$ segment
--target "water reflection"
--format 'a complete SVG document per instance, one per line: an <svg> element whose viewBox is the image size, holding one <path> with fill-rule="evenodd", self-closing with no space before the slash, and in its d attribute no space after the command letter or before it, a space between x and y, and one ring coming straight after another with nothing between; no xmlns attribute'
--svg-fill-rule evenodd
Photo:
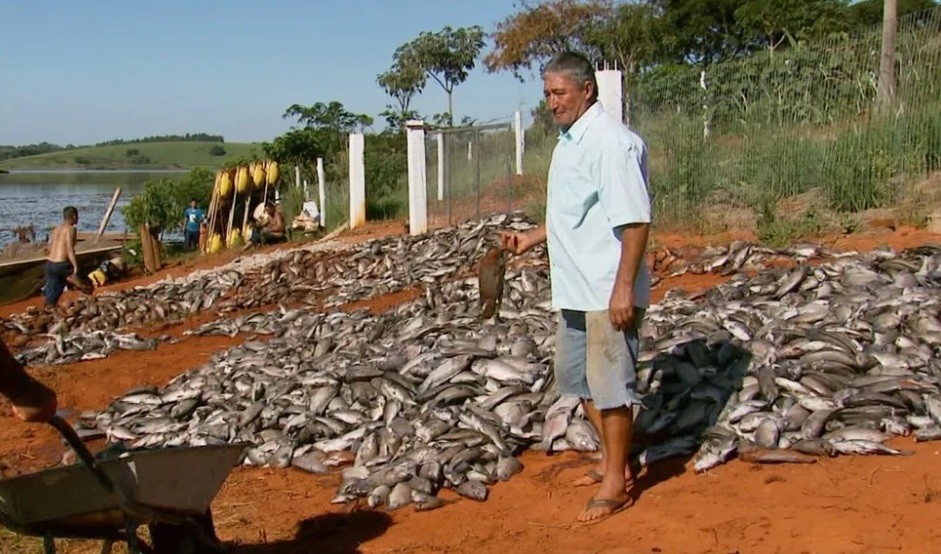
<svg viewBox="0 0 941 554"><path fill-rule="evenodd" d="M127 206L131 198L142 191L146 182L169 178L181 178L187 172L116 172L112 171L52 172L18 171L8 174L0 174L0 248L16 240L13 228L31 224L35 226L37 241L44 241L52 228L61 221L63 208L70 205L79 209L79 231L96 232L117 186L123 190L106 229L110 233L123 233L126 227L121 208Z"/></svg>

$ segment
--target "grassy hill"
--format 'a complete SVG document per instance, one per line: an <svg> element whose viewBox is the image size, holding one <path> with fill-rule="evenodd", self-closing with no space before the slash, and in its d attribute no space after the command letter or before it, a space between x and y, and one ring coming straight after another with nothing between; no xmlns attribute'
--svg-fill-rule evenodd
<svg viewBox="0 0 941 554"><path fill-rule="evenodd" d="M259 155L263 154L259 143L232 143L180 141L128 144L83 148L9 159L0 162L0 169L11 170L40 169L192 169L197 167L216 168L220 166L227 160L251 155L253 150ZM210 151L215 146L223 146L225 155L213 155Z"/></svg>

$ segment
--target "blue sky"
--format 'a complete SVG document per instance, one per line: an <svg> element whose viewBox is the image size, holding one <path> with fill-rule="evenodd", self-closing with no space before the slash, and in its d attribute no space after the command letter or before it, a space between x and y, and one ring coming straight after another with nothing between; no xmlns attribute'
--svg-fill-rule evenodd
<svg viewBox="0 0 941 554"><path fill-rule="evenodd" d="M389 68L395 48L427 31L478 24L490 33L497 22L516 12L513 0L292 0L256 1L162 0L140 1L8 0L0 3L0 76L0 144L19 145L45 141L61 144L88 144L112 139L192 132L220 133L230 142L269 140L286 131L293 122L280 117L289 105L340 100L349 111L370 114L383 126L378 114L390 100L376 83L375 76ZM487 74L481 62L454 94L455 120L466 115L485 121L509 117L522 106L525 114L540 101L542 84L531 79L523 85L509 73ZM447 111L447 96L438 84L431 79L413 105L427 115Z"/></svg>

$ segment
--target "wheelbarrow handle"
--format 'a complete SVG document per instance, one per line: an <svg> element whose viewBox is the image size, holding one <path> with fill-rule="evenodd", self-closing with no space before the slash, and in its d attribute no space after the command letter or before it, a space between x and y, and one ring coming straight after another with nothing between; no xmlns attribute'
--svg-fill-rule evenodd
<svg viewBox="0 0 941 554"><path fill-rule="evenodd" d="M55 415L47 422L52 426L61 434L68 444L76 453L82 461L89 469L104 488L109 492L123 497L108 475L104 473L98 465L95 458L78 435L70 425L58 415Z"/></svg>

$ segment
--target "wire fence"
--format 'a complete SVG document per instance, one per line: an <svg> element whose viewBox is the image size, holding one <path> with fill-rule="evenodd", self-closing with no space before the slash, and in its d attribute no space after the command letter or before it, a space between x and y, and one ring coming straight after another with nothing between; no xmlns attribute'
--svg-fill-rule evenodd
<svg viewBox="0 0 941 554"><path fill-rule="evenodd" d="M428 132L425 137L426 173L429 229L451 227L469 219L475 219L494 213L506 213L520 208L520 199L514 186L515 138L512 123L495 123L468 127L439 129Z"/></svg>

